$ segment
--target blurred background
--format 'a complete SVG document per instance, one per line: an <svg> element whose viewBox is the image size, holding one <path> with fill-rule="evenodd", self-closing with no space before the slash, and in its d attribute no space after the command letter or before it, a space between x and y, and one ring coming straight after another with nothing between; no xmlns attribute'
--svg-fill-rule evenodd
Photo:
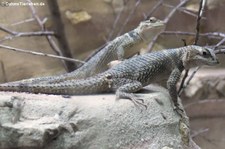
<svg viewBox="0 0 225 149"><path fill-rule="evenodd" d="M125 33L133 29L143 20L153 16L166 22L166 30L158 36L143 49L140 50L140 54L148 52L168 48L174 48L182 46L194 44L196 37L196 29L200 0L57 0L53 1L49 0L0 0L0 48L0 82L5 82L40 76L59 74L74 70L81 65L77 63L66 62L59 59L18 52L18 49L45 53L78 59L84 61L89 57L93 56L93 52L97 50L116 37ZM195 142L201 147L205 149L210 149L214 148L223 149L225 144L225 67L224 43L225 41L225 0L206 0L203 13L200 21L198 45L211 47L217 49L220 65L216 67L203 67L199 69L191 80L189 84L181 95L183 102L191 123L192 136ZM30 2L33 2L36 6L26 5ZM192 73L194 69L189 72L189 77ZM16 52L9 49L16 49ZM218 49L222 50L219 53Z"/></svg>

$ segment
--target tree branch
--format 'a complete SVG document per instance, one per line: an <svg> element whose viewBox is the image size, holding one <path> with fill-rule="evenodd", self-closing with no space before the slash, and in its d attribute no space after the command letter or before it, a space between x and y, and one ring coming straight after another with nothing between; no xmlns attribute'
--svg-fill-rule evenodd
<svg viewBox="0 0 225 149"><path fill-rule="evenodd" d="M194 44L197 45L199 37L200 27L200 21L202 17L204 8L205 8L206 1L205 0L201 0L200 3L198 14L196 28L196 33L195 40ZM192 79L196 73L200 68L201 67L197 67L193 73L191 75L187 81L185 85L184 86L184 81L185 83L186 79L188 76L189 69L185 70L185 74L183 78L182 79L183 84L181 84L178 91L178 95L180 96L183 91L189 84Z"/></svg>
<svg viewBox="0 0 225 149"><path fill-rule="evenodd" d="M0 48L2 48L14 51L25 53L34 55L43 56L54 58L68 61L78 63L83 63L85 62L76 59L68 58L60 56L49 54L47 54L39 52L35 52L30 50L26 50L17 48L4 45L0 45Z"/></svg>
<svg viewBox="0 0 225 149"><path fill-rule="evenodd" d="M165 24L169 23L168 22L178 9L188 2L190 0L184 0L180 2L177 6L172 9L172 10L167 16L164 20ZM148 46L147 51L151 51L154 45L154 44L158 38L160 36L158 35L156 36L155 37L151 42L150 42Z"/></svg>

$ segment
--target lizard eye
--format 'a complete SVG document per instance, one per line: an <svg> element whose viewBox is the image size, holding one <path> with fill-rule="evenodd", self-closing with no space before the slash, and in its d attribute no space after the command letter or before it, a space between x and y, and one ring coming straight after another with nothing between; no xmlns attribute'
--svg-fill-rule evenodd
<svg viewBox="0 0 225 149"><path fill-rule="evenodd" d="M203 51L203 56L206 56L207 54L207 52Z"/></svg>
<svg viewBox="0 0 225 149"><path fill-rule="evenodd" d="M148 20L152 23L154 23L158 20L154 17L152 17Z"/></svg>
<svg viewBox="0 0 225 149"><path fill-rule="evenodd" d="M206 58L212 57L210 56L211 54L207 51L203 51L202 53L202 57L203 56Z"/></svg>

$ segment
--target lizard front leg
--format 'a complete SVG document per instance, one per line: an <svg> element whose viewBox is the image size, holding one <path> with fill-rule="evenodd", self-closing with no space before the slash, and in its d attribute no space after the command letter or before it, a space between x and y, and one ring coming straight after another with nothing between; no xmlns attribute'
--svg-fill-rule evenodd
<svg viewBox="0 0 225 149"><path fill-rule="evenodd" d="M146 105L143 104L144 100L143 102L143 99L140 99L136 97L133 93L137 91L138 91L143 88L142 83L137 81L133 81L133 82L128 83L124 85L123 85L116 90L116 99L122 98L126 98L131 100L135 105L141 105L145 107L146 109Z"/></svg>
<svg viewBox="0 0 225 149"><path fill-rule="evenodd" d="M170 75L167 81L167 87L170 95L174 104L176 112L177 111L180 115L179 110L183 112L183 111L179 106L177 98L178 98L178 94L176 89L176 85L179 80L181 75L181 71L177 68L175 68Z"/></svg>

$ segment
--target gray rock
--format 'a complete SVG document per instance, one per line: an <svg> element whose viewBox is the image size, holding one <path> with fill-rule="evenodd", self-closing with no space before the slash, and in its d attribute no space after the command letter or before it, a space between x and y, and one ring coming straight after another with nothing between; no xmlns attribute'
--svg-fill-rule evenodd
<svg viewBox="0 0 225 149"><path fill-rule="evenodd" d="M184 95L189 99L209 99L224 98L225 96L225 71L222 69L201 69L203 70L199 70L191 81L190 83L185 90ZM191 75L191 72L190 73Z"/></svg>
<svg viewBox="0 0 225 149"><path fill-rule="evenodd" d="M175 149L182 148L200 148L190 139L188 122L188 118L181 119L179 115L173 110L168 94L165 89L152 87L150 94L142 93L137 95L142 98L147 106L147 109L141 106L136 106L129 100L122 99L120 100L115 100L115 95L73 96L69 98L65 98L61 96L51 95L18 93L2 92L0 94L0 148L29 148L60 149L122 149L126 148L145 149L152 149L171 148Z"/></svg>

